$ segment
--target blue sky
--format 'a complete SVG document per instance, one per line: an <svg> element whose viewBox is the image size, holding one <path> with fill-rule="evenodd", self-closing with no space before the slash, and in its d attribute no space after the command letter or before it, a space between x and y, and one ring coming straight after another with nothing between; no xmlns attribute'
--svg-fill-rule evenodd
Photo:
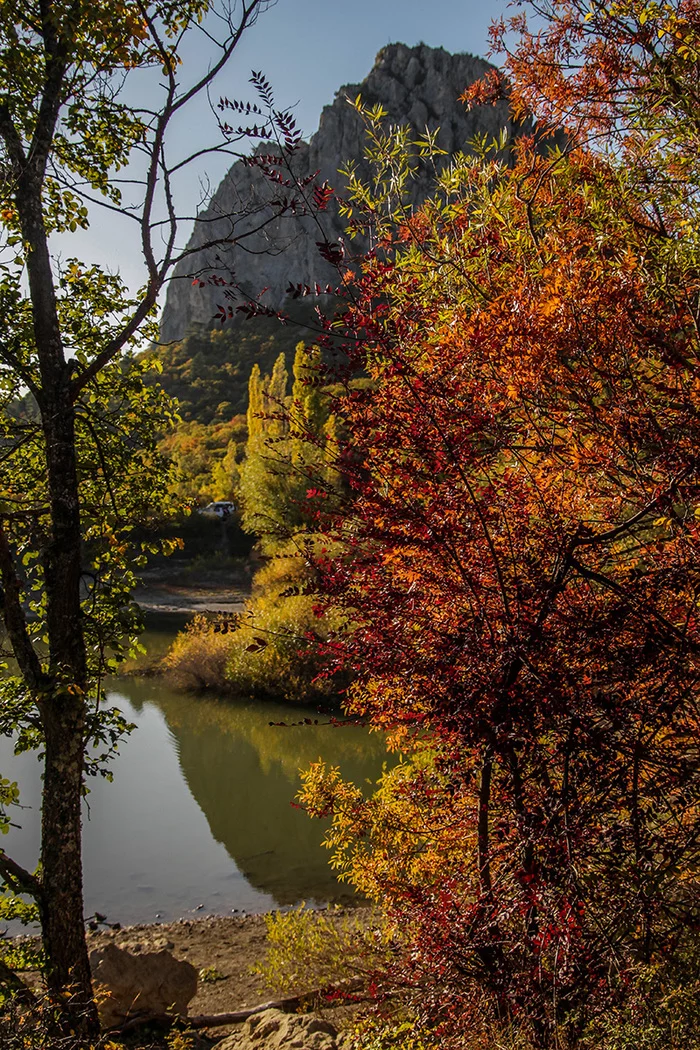
<svg viewBox="0 0 700 1050"><path fill-rule="evenodd" d="M278 0L265 11L241 41L226 71L219 76L211 95L254 99L248 80L252 69L262 70L273 85L279 107L293 107L306 137L315 131L323 105L331 103L340 85L361 81L371 69L377 52L388 43L399 41L411 46L421 42L455 52L467 51L485 57L488 46L487 33L491 20L507 11L506 0L352 0L352 4L331 0ZM98 262L120 272L132 289L141 284L144 274L139 255L136 225L93 208L89 232L58 239L54 247L63 258L77 254L85 262ZM208 187L215 189L231 162L223 157L211 157L182 176L178 188L180 211L196 211ZM216 123L204 99L174 127L170 147L176 155L217 140ZM185 53L185 73L189 62L195 67L209 62L206 41L202 38ZM138 86L147 101L155 97L159 89L154 82ZM183 227L181 243L188 237L191 225Z"/></svg>
<svg viewBox="0 0 700 1050"><path fill-rule="evenodd" d="M339 86L362 80L372 67L377 52L388 43L399 41L411 46L422 43L458 52L466 51L482 56L486 55L488 27L492 19L506 11L504 0L365 0L342 3L337 0L279 0L260 19L244 41L235 63L238 68L263 68L274 84L278 98L286 103L297 102L301 125L307 133L314 132L322 106L330 102ZM234 69L231 76L238 81L238 69Z"/></svg>

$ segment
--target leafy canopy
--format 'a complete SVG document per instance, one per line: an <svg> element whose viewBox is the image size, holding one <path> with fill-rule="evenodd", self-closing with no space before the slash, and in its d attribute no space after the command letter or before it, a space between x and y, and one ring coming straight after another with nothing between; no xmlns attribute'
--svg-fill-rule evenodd
<svg viewBox="0 0 700 1050"><path fill-rule="evenodd" d="M513 1023L537 1046L584 1044L601 1012L634 1000L638 967L676 966L674 978L688 991L698 975L678 962L690 958L697 903L698 780L697 724L700 479L698 472L698 354L697 185L690 160L698 122L690 121L665 138L664 60L645 65L641 14L634 8L639 41L608 10L552 3L543 37L527 36L512 62L515 100L553 99L540 107L548 131L570 105L584 133L609 136L547 152L521 139L508 165L499 156L501 143L477 145L474 157L458 157L437 179L435 196L415 215L383 211L377 250L368 258L343 324L356 338L347 350L373 381L336 405L351 443L343 459L356 500L327 519L341 554L317 559L329 608L342 608L352 628L332 639L328 659L352 666L356 679L347 708L388 732L406 757L369 800L321 764L308 771L302 801L313 813L335 817L329 839L339 871L385 908L400 947L386 974L427 1027L459 1046L486 1010L495 1026ZM601 48L618 55L622 72L601 116L590 90ZM374 133L376 159L388 169L402 164L407 143ZM672 69L686 78L673 88L696 113L696 81L684 53ZM591 27L588 79L574 80L578 35ZM700 39L697 4L682 4L684 48ZM639 101L630 130L617 137L630 115L628 96ZM674 1023L665 1016L659 1046ZM483 101L489 84L468 94ZM374 129L382 114L365 112Z"/></svg>

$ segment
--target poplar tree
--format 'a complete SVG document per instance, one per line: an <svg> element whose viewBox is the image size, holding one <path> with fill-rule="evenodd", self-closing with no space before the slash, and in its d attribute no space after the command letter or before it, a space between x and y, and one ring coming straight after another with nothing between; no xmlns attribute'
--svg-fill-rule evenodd
<svg viewBox="0 0 700 1050"><path fill-rule="evenodd" d="M249 452L258 440L263 431L262 408L263 391L261 374L259 366L256 362L251 372L248 387L247 431L248 437L247 445Z"/></svg>
<svg viewBox="0 0 700 1050"><path fill-rule="evenodd" d="M288 393L289 378L283 353L278 356L270 376L261 378L258 364L253 367L249 383L248 436L245 459L240 469L243 527L258 536L264 548L271 551L311 524L306 504L308 490L338 480L337 464L339 451L336 421L328 418L327 398L319 385L319 349L300 342L296 347L291 398Z"/></svg>
<svg viewBox="0 0 700 1050"><path fill-rule="evenodd" d="M320 354L316 347L309 347L303 342L299 342L296 347L293 369L294 380L289 414L290 428L293 438L291 459L295 466L318 459L318 453L314 446L314 438L320 436L326 416L323 399L319 386L318 367Z"/></svg>
<svg viewBox="0 0 700 1050"><path fill-rule="evenodd" d="M263 546L274 545L286 532L284 509L287 502L286 477L290 463L290 448L286 433L288 428L284 415L287 399L288 374L282 352L276 360L271 375L262 378L258 364L254 365L249 381L248 434L245 458L240 469L240 491L242 507L242 522L244 529L250 533L268 537Z"/></svg>
<svg viewBox="0 0 700 1050"><path fill-rule="evenodd" d="M340 443L338 421L335 414L331 412L323 426L323 446L324 478L327 486L332 492L337 492L341 486L343 477L340 456Z"/></svg>
<svg viewBox="0 0 700 1050"><path fill-rule="evenodd" d="M288 392L289 376L285 361L285 356L282 351L275 361L271 374L263 386L263 409L266 414L265 431L267 440L271 441L285 437L288 431L288 424L285 414ZM281 447L277 452L276 458L284 459L284 451Z"/></svg>

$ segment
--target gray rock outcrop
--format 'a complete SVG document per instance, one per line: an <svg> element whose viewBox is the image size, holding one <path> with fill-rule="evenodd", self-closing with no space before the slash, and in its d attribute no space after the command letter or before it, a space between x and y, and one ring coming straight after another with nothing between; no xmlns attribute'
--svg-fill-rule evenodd
<svg viewBox="0 0 700 1050"><path fill-rule="evenodd" d="M113 1028L132 1016L158 1017L167 1014L186 1016L188 1007L197 990L197 971L190 963L178 960L167 950L134 954L111 943L90 953L90 961L100 1022L104 1028Z"/></svg>
<svg viewBox="0 0 700 1050"><path fill-rule="evenodd" d="M240 160L233 165L206 208L199 214L188 247L197 250L178 266L169 288L160 328L163 343L182 338L192 324L210 325L222 297L222 288L192 286L192 274L219 274L228 278L231 273L248 294L256 296L266 287L264 302L276 309L282 304L289 283L333 282L334 274L320 256L316 245L322 233L312 220L291 215L274 219L261 233L243 239L244 234L271 212L266 202L286 191L263 177L259 169ZM294 171L301 177L319 170L317 182L344 189L338 171L352 158L362 173L365 133L361 118L348 102L359 94L365 104L381 103L391 122L408 125L418 134L439 128L437 144L451 155L463 150L477 134L498 135L503 128L514 134L506 103L467 110L457 99L464 89L491 69L488 62L468 54L453 54L421 44L413 49L399 43L386 46L378 55L373 69L362 83L342 87L331 105L324 107L317 132L295 152ZM331 242L343 237L345 222L332 210L322 216L325 237ZM411 203L418 204L429 190L429 179L419 179L411 190ZM231 244L213 249L202 248L207 242L220 238L227 238ZM276 148L267 144L258 151L265 154ZM242 248L231 242L241 238Z"/></svg>
<svg viewBox="0 0 700 1050"><path fill-rule="evenodd" d="M288 1014L276 1009L271 1009L252 1016L246 1021L240 1030L216 1044L213 1050L350 1050L351 1040L346 1036L340 1035L334 1025L323 1018L313 1014Z"/></svg>

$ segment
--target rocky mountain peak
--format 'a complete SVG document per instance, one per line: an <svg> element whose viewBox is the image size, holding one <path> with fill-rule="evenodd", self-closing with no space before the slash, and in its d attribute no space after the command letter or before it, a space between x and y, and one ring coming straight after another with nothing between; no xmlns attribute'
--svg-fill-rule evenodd
<svg viewBox="0 0 700 1050"><path fill-rule="evenodd" d="M211 326L222 291L212 286L193 287L192 274L232 273L249 294L256 295L265 287L265 301L276 309L283 303L289 282L325 282L334 278L317 252L318 230L310 220L291 216L274 219L265 229L237 246L234 242L259 222L275 189L256 168L239 161L232 166L203 212L199 213L188 248L202 247L176 269L161 320L161 342L180 340L193 325ZM377 56L374 67L362 83L340 87L333 102L322 110L318 131L298 149L295 160L299 173L319 171L318 179L339 187L338 171L350 159L361 161L366 133L359 115L347 102L360 95L366 104L382 104L391 122L407 124L418 133L439 128L438 145L450 155L463 150L476 134L496 135L505 127L514 134L506 104L466 111L457 97L490 68L489 63L469 54L454 54L422 44L412 48L395 42L384 47ZM336 214L328 214L325 233L330 241L343 236L343 223ZM211 250L203 246L217 237L229 238L230 248ZM417 183L414 190L416 204L424 198L429 186Z"/></svg>

